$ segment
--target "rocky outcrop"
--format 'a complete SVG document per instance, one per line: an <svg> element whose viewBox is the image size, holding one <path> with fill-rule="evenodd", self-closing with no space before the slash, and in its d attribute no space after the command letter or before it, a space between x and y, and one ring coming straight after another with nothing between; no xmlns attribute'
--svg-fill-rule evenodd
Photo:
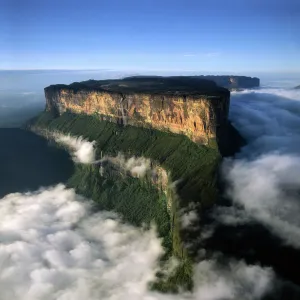
<svg viewBox="0 0 300 300"><path fill-rule="evenodd" d="M123 125L131 125L170 131L184 134L197 143L206 144L213 143L220 135L225 133L224 129L227 127L230 96L229 91L219 87L213 82L197 78L183 77L132 77L121 80L114 80L98 81L90 80L85 82L68 85L55 85L45 88L46 104L46 109L60 115L68 110L76 113L95 114L102 120L110 121Z"/></svg>
<svg viewBox="0 0 300 300"><path fill-rule="evenodd" d="M259 87L260 85L260 79L256 77L238 76L226 75L223 75L219 76L198 76L201 78L211 80L215 82L218 86L221 86L226 88L230 90L236 90L248 88L252 88Z"/></svg>

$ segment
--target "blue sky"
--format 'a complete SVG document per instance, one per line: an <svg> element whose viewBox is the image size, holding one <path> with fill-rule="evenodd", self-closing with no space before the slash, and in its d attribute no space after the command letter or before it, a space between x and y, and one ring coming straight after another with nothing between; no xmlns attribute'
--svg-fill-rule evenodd
<svg viewBox="0 0 300 300"><path fill-rule="evenodd" d="M293 72L300 71L300 0L236 0L211 0L207 1L197 0L87 0L74 1L64 0L0 0L0 69L105 69L128 70L174 70L208 72L251 72L260 71L281 72Z"/></svg>

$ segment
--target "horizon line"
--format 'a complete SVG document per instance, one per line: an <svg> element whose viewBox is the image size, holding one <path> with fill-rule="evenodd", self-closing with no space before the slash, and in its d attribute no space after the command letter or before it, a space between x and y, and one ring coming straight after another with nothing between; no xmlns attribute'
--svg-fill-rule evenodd
<svg viewBox="0 0 300 300"><path fill-rule="evenodd" d="M21 69L1 69L0 67L0 72L9 71L21 72L30 71L98 71L121 72L184 72L207 73L221 73L221 72L229 74L242 73L287 73L300 74L300 71L296 70L258 70L254 71L254 70L232 71L220 71L198 70L194 70L172 69L123 69L93 68L81 69L59 68L55 68L51 69L43 68Z"/></svg>

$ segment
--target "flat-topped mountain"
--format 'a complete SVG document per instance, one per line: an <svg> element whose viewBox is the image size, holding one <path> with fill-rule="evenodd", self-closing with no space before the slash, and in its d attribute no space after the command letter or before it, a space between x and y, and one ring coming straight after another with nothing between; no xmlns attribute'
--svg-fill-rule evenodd
<svg viewBox="0 0 300 300"><path fill-rule="evenodd" d="M157 231L166 253L162 259L162 263L170 257L176 257L179 263L174 272L165 278L159 274L152 288L164 291L176 291L180 288L192 290L193 262L197 260L201 231L204 212L219 200L218 170L222 155L229 155L234 153L243 141L239 134L231 125L228 118L230 99L230 93L226 88L220 87L213 81L197 77L161 77L147 76L112 80L92 80L66 85L53 85L45 88L46 110L28 125L31 129L49 136L54 132L59 132L83 137L95 142L96 158L109 157L113 161L118 161L119 153L131 161L137 159L147 160L151 170L142 178L133 178L132 174L128 177L118 169L114 169L104 164L77 165L69 184L79 193L95 201L99 209L112 210L120 214L127 221L139 226L150 226L154 221L157 226ZM196 218L188 221L189 225L184 222L192 210Z"/></svg>
<svg viewBox="0 0 300 300"><path fill-rule="evenodd" d="M227 88L231 90L260 87L260 79L256 77L239 76L229 75L223 75L217 76L209 75L207 76L195 76L198 78L210 80L214 81L217 85Z"/></svg>
<svg viewBox="0 0 300 300"><path fill-rule="evenodd" d="M95 80L91 79L87 81L79 82L75 82L69 85L64 85L60 84L56 85L52 85L45 89L58 89L67 88L74 91L74 92L82 90L89 91L107 91L119 93L148 93L155 94L178 95L202 94L211 95L228 94L227 90L217 85L214 81L201 78L197 76L174 76L170 77L152 76L133 76L121 79L101 80Z"/></svg>
<svg viewBox="0 0 300 300"><path fill-rule="evenodd" d="M82 90L109 91L123 93L152 93L175 94L187 94L204 93L208 95L213 95L225 92L224 88L231 89L237 89L257 87L259 86L260 82L259 78L242 76L230 76L226 75L222 76L200 75L202 76L172 76L168 77L156 76L132 76L121 79L99 80L95 80L91 79L83 82L75 82L69 85L56 84L49 87L59 89L67 86L74 91Z"/></svg>
<svg viewBox="0 0 300 300"><path fill-rule="evenodd" d="M192 140L198 143L205 144L215 143L221 131L227 127L230 93L227 89L218 86L215 82L197 77L187 77L177 76L173 77L145 76L138 76L115 80L89 80L80 83L76 82L69 85L51 85L45 89L46 103L46 109L60 115L67 111L76 113L97 114L100 119L124 125L130 125L168 131L185 134Z"/></svg>

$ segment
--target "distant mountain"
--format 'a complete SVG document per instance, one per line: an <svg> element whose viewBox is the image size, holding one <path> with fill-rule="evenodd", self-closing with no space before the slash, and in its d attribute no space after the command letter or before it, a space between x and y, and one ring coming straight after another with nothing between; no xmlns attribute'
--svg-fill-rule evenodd
<svg viewBox="0 0 300 300"><path fill-rule="evenodd" d="M300 89L300 85L299 85L294 88L296 89Z"/></svg>

